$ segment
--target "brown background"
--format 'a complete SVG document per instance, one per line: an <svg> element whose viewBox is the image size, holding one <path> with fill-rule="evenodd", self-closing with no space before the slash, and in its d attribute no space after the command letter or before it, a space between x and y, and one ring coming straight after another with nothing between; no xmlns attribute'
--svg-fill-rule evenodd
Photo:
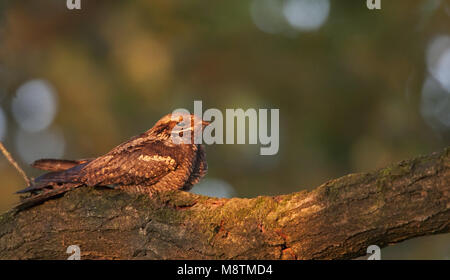
<svg viewBox="0 0 450 280"><path fill-rule="evenodd" d="M433 39L450 37L450 1L382 1L382 9L378 11L367 10L365 1L330 1L329 15L317 30L305 31L296 28L273 7L286 5L287 1L276 0L180 1L82 1L82 9L69 11L65 6L65 1L40 1L1 1L0 8L0 106L6 120L2 140L23 167L31 160L20 155L38 151L44 156L54 156L54 148L63 145L61 157L84 158L102 154L121 142L149 128L163 115L181 107L193 111L193 100L202 100L204 108L273 108L280 108L280 150L276 156L259 156L259 145L215 145L207 147L209 173L202 186L212 190L222 183L233 187L233 196L245 197L282 194L315 187L329 179L354 172L369 171L397 161L438 150L450 144L450 89L440 88L430 104L424 99L424 83L431 75L427 59ZM35 78L48 83L54 89L56 114L50 125L39 132L25 132L13 115L13 104L19 88ZM382 258L450 258L449 234L409 241L382 250ZM25 186L21 178L1 157L0 162L0 211L6 211L18 200L12 193ZM423 113L424 105L439 110L441 119ZM57 144L46 145L45 133L53 136ZM267 25L272 34L261 28L261 19ZM33 176L40 174L27 167L26 171Z"/></svg>

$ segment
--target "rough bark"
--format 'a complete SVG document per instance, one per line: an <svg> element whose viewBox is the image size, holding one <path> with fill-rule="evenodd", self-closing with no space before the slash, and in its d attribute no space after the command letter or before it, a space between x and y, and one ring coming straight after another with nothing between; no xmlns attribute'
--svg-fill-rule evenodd
<svg viewBox="0 0 450 280"><path fill-rule="evenodd" d="M144 195L133 195L119 191L85 187L68 193L63 197L51 200L41 205L18 213L11 211L0 216L0 259L67 259L67 246L78 245L81 249L81 259L347 259L365 255L368 245L375 244L381 247L418 236L450 232L450 147L443 152L405 161L371 173L352 174L327 182L313 190L271 197L263 196L250 199L237 198L229 199L212 198L180 191L161 194L151 199Z"/></svg>

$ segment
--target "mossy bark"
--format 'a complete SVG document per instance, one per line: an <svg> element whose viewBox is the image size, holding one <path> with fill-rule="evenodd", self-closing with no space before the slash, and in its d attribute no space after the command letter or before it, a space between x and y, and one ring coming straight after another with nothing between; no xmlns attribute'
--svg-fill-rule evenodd
<svg viewBox="0 0 450 280"><path fill-rule="evenodd" d="M144 195L134 195L114 190L84 187L70 192L63 196L22 212L11 211L0 216L0 259L67 259L66 248L71 245L79 245L82 259L348 259L364 255L368 246L374 244L381 247L414 237L450 231L450 148L443 152L405 161L375 172L348 175L341 178L329 181L313 190L272 197L220 199L207 197L180 191L161 194L151 198Z"/></svg>

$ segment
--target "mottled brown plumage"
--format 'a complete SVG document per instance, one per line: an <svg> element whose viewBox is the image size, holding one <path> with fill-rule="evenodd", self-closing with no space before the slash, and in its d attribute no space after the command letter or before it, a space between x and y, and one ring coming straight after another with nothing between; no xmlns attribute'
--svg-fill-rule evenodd
<svg viewBox="0 0 450 280"><path fill-rule="evenodd" d="M189 190L206 174L207 166L204 148L202 144L178 144L171 140L171 134L175 127L180 136L187 132L191 132L191 143L193 143L194 130L201 131L208 123L193 115L179 114L175 115L169 114L160 119L151 129L121 144L106 154L95 159L69 160L43 159L32 163L34 167L52 172L47 173L35 179L31 186L17 193L30 193L30 196L23 198L17 208L21 209L29 207L78 187L85 186L109 186L131 192L152 194L156 192L180 189Z"/></svg>

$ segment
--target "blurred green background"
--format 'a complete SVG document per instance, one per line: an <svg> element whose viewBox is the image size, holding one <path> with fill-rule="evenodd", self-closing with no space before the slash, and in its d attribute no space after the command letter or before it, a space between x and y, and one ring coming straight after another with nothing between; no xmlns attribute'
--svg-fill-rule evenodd
<svg viewBox="0 0 450 280"><path fill-rule="evenodd" d="M282 194L313 188L330 179L354 172L370 171L397 161L440 150L450 144L450 2L437 0L382 1L382 10L368 10L365 1L310 0L144 1L81 1L82 10L67 10L65 0L1 0L0 5L0 138L30 176L41 174L27 165L40 157L85 158L100 155L133 136L148 129L162 116L177 108L193 109L193 100L203 100L203 108L280 108L280 150L276 156L259 156L259 145L218 145L206 146L210 173L194 191L211 195L247 197ZM382 258L417 258L450 259L450 234L412 240L382 250ZM19 200L12 193L24 187L24 181L2 156L0 162L0 210L5 211Z"/></svg>

